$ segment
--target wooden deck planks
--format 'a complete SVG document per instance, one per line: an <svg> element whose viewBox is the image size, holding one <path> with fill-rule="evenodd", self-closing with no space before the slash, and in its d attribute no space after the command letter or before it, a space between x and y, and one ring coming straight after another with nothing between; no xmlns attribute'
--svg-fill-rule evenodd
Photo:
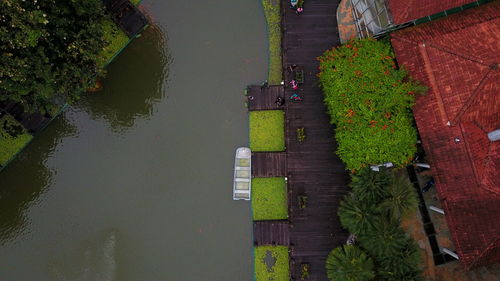
<svg viewBox="0 0 500 281"><path fill-rule="evenodd" d="M286 162L286 153L282 152L253 152L252 155L252 177L284 177L287 175Z"/></svg>
<svg viewBox="0 0 500 281"><path fill-rule="evenodd" d="M271 245L278 245L289 246L289 225L288 221L284 220L274 220L272 221L255 221L253 225L254 241L254 246Z"/></svg>
<svg viewBox="0 0 500 281"><path fill-rule="evenodd" d="M284 90L283 86L262 86L254 85L248 87L247 91L248 99L248 111L263 110L271 110L284 109L284 107L276 104L276 100L279 96L284 97Z"/></svg>
<svg viewBox="0 0 500 281"><path fill-rule="evenodd" d="M290 213L291 273L292 280L300 280L300 264L310 263L310 277L306 280L327 281L325 266L326 257L331 250L345 242L348 234L341 226L336 214L339 202L348 191L348 177L343 164L335 154L336 146L334 138L334 129L330 124L321 90L318 86L316 57L320 56L325 50L340 44L335 15L338 2L329 0L311 0L306 2L303 13L299 16L288 7L288 1L282 1L284 35L283 39L284 55L283 54L285 84L292 79L291 74L287 69L289 65L296 64L304 69L306 83L297 92L285 87L285 98L296 92L303 97L303 101L298 103L287 103L285 107L286 117L286 137L288 182ZM296 139L296 128L305 127L306 140L300 144ZM299 209L297 195L307 195L307 208Z"/></svg>

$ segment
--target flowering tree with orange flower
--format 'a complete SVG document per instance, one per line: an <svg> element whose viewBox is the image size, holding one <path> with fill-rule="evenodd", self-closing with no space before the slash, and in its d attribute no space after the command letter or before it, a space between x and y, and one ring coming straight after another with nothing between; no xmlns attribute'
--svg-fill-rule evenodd
<svg viewBox="0 0 500 281"><path fill-rule="evenodd" d="M366 166L390 162L398 166L406 165L413 157L416 151L416 144L417 134L413 124L411 108L414 104L415 94L424 92L425 88L410 78L405 70L401 69L397 66L392 48L388 42L369 39L351 40L346 44L326 51L322 56L318 57L320 63L318 75L324 92L324 100L327 106L331 121L336 127L336 138L339 146L337 152L339 156L346 164L348 169L358 170Z"/></svg>

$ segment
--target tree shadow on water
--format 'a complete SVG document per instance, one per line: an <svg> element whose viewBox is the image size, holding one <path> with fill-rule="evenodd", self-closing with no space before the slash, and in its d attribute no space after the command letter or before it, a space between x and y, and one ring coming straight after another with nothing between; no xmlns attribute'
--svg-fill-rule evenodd
<svg viewBox="0 0 500 281"><path fill-rule="evenodd" d="M63 138L76 134L76 128L65 118L63 114L55 119L46 129L37 135L34 139L18 156L15 160L0 173L0 246L17 236L22 235L29 224L25 212L47 189L51 182L54 171L50 170L46 165L46 160L52 155Z"/></svg>
<svg viewBox="0 0 500 281"><path fill-rule="evenodd" d="M151 26L143 33L141 37L134 40L115 61L108 66L106 78L102 80L103 88L97 92L89 93L75 106L82 107L91 114L94 119L103 119L107 121L113 131L122 131L127 128L133 127L137 119L148 119L153 113L155 104L163 99L168 76L171 58L166 45L166 33L157 26Z"/></svg>

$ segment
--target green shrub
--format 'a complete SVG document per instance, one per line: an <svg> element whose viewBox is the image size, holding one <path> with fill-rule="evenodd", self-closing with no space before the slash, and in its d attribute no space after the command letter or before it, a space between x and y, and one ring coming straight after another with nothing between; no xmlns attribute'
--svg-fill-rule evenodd
<svg viewBox="0 0 500 281"><path fill-rule="evenodd" d="M326 262L327 275L330 280L335 281L367 281L372 280L375 276L373 260L357 246L351 245L344 245L344 246L336 248L329 253Z"/></svg>
<svg viewBox="0 0 500 281"><path fill-rule="evenodd" d="M15 120L12 116L8 115L4 115L0 120L0 166L4 166L32 139L31 135L27 133L23 126Z"/></svg>
<svg viewBox="0 0 500 281"><path fill-rule="evenodd" d="M320 64L319 78L324 92L324 98L332 123L336 125L336 137L339 146L337 153L346 164L348 169L357 170L368 165L391 162L398 166L404 165L410 161L416 151L416 131L414 127L410 110L414 103L415 94L425 90L409 78L406 71L397 69L394 58L394 54L389 43L375 40L370 38L352 41L345 45L327 51L319 58Z"/></svg>
<svg viewBox="0 0 500 281"><path fill-rule="evenodd" d="M285 151L285 146L284 111L278 110L252 111L249 113L250 131L250 147L252 151Z"/></svg>
<svg viewBox="0 0 500 281"><path fill-rule="evenodd" d="M262 4L263 6L268 28L269 52L269 66L268 83L271 85L279 85L282 80L282 68L281 45L281 21L280 0L262 0Z"/></svg>
<svg viewBox="0 0 500 281"><path fill-rule="evenodd" d="M272 220L287 219L288 215L286 183L284 178L254 178L252 181L252 202L253 220Z"/></svg>
<svg viewBox="0 0 500 281"><path fill-rule="evenodd" d="M288 248L284 246L258 246L254 248L255 265L255 269L256 281L289 281L290 279L289 259Z"/></svg>

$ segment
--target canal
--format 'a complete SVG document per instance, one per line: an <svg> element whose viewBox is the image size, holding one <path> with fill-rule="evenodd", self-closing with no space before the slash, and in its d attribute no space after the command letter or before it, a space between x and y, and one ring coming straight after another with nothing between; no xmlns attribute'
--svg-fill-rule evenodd
<svg viewBox="0 0 500 281"><path fill-rule="evenodd" d="M98 281L124 280L137 281L202 281L247 281L252 279L252 259L251 216L249 202L232 202L232 172L235 148L248 144L248 121L243 95L244 85L262 82L266 77L267 61L266 27L260 1L232 0L201 1L145 0L142 5L155 24L134 41L118 59L109 66L103 89L86 97L70 108L37 137L17 159L0 174L0 280L39 281L43 280Z"/></svg>

